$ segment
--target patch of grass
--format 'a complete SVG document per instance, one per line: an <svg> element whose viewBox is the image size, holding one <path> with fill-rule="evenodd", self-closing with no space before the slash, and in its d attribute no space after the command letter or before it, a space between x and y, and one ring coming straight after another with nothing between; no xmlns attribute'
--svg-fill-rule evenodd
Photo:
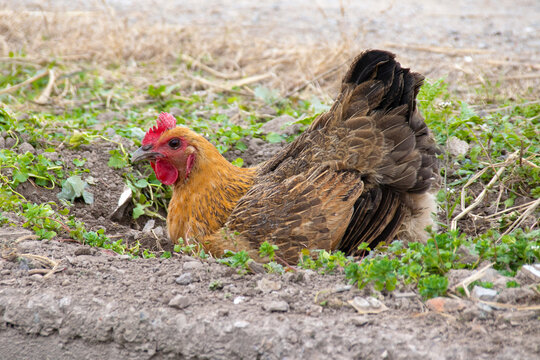
<svg viewBox="0 0 540 360"><path fill-rule="evenodd" d="M511 280L506 283L506 287L509 288L515 288L520 287L520 285L517 281Z"/></svg>
<svg viewBox="0 0 540 360"><path fill-rule="evenodd" d="M315 256L308 250L304 249L301 254L300 262L299 262L298 266L305 269L317 270L323 273L331 273L339 267L344 267L346 263L350 262L353 259L345 257L344 253L338 251L331 253L325 250L314 250L313 252Z"/></svg>
<svg viewBox="0 0 540 360"><path fill-rule="evenodd" d="M217 260L220 263L224 264L233 268L237 268L239 273L245 273L249 270L248 265L248 261L254 261L250 257L246 251L241 251L235 252L228 250L226 250L223 257Z"/></svg>
<svg viewBox="0 0 540 360"><path fill-rule="evenodd" d="M205 253L205 252L201 245L197 243L195 244L191 244L187 243L187 245L184 241L183 238L179 238L174 246L174 252L179 253L185 254L203 259L205 259L209 257L209 255Z"/></svg>
<svg viewBox="0 0 540 360"><path fill-rule="evenodd" d="M492 289L494 285L492 282L482 281L474 281L470 284L469 285L469 290L473 290L471 289L475 287L473 286L477 286L489 289Z"/></svg>
<svg viewBox="0 0 540 360"><path fill-rule="evenodd" d="M441 226L448 229L456 229L464 226L463 222L472 217L503 234L518 228L526 220L521 216L529 209L531 214L538 205L534 200L540 198L540 139L539 141L540 105L536 102L509 102L493 111L471 106L455 99L448 93L446 84L441 80L427 83L422 87L419 97L419 106L423 113L439 144L447 150L441 157L443 185L437 197L444 211L444 220L440 222ZM532 215L523 231L534 224ZM515 199L520 199L521 204L515 208ZM462 144L463 150L458 149L456 143Z"/></svg>
<svg viewBox="0 0 540 360"><path fill-rule="evenodd" d="M508 235L508 239L498 245L496 241L498 234L492 233L490 239L486 236L478 237L468 237L455 231L438 234L433 233L431 238L425 244L413 242L405 246L400 241L396 241L386 248L375 249L367 258L360 261L350 258L346 258L339 252L332 254L324 253L322 260L305 258L299 265L325 273L330 269L342 268L351 283L356 283L360 289L371 283L375 289L381 291L393 291L398 283L409 284L416 284L419 293L426 298L443 295L447 292L448 281L445 275L452 269L474 269L484 260L495 261L494 267L506 275L513 276L522 265L540 261L540 231L536 231L526 234L521 231ZM473 253L479 256L475 263L462 263L459 251L462 247L473 249ZM488 252L485 247L488 241L490 245Z"/></svg>

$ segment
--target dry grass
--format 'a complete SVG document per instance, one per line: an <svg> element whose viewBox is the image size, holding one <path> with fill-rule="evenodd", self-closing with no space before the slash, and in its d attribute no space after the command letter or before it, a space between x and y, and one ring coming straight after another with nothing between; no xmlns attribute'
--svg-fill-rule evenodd
<svg viewBox="0 0 540 360"><path fill-rule="evenodd" d="M144 19L129 25L110 14L93 12L66 12L62 13L25 11L15 12L4 10L0 14L2 32L6 35L0 36L0 53L4 61L33 63L37 67L44 66L54 59L57 64L70 68L86 64L95 67L109 67L113 65L128 65L124 70L128 73L140 63L152 63L152 77L189 81L189 87L196 88L201 86L201 80L185 77L185 69L193 67L201 70L205 76L211 78L205 85L210 86L215 82L217 88L234 86L241 79L253 77L258 81L285 93L317 76L317 82L307 86L320 93L319 87L327 85L328 78L335 79L340 76L327 71L338 63L343 64L359 51L345 44L305 46L289 46L278 48L275 43L261 38L254 41L245 29L225 26L221 36L213 36L196 28L147 23ZM224 84L212 78L226 78L230 84ZM313 56L314 53L331 54L330 56ZM10 53L16 54L15 58L7 59ZM334 72L344 71L345 65ZM247 81L238 85L249 85ZM25 53L24 57L16 56Z"/></svg>
<svg viewBox="0 0 540 360"><path fill-rule="evenodd" d="M347 63L362 50L363 36L366 32L360 23L355 41L345 33L335 42L320 42L315 38L309 43L301 43L293 37L279 42L250 28L235 24L218 24L212 29L196 25L176 26L147 21L143 14L134 21L120 16L104 4L99 11L25 11L0 10L0 55L3 61L30 63L41 69L54 61L62 70L56 80L82 67L103 69L103 76L115 76L106 70L116 66L116 76L130 78L130 82L142 85L155 82L176 83L188 90L203 88L228 89L245 79L252 79L243 85L244 91L251 92L248 86L257 83L279 90L282 96L289 96L299 91L329 99L336 92ZM490 97L516 95L534 100L539 94L540 77L537 72L540 65L519 59L510 61L490 51L472 48L462 49L414 44L399 44L385 42L380 46L400 53L398 57L404 64L434 79L447 74L449 83L462 93L465 100L472 102ZM472 88L484 87L492 89L498 80L503 84L488 94L474 92ZM461 59L468 54L475 55L475 62L465 62ZM200 70L202 76L190 76L192 68ZM141 70L141 64L150 65ZM10 53L16 56L8 59Z"/></svg>

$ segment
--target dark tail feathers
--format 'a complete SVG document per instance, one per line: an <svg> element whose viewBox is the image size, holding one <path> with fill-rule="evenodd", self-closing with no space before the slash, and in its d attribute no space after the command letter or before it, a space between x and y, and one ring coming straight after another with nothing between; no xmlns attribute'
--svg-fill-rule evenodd
<svg viewBox="0 0 540 360"><path fill-rule="evenodd" d="M343 80L343 87L351 87L372 80L377 80L382 83L384 96L378 105L370 111L374 113L399 113L405 116L406 122L414 134L415 140L414 150L419 152L421 156L421 165L417 172L417 178L414 186L407 188L408 192L425 192L437 176L436 154L439 152L429 133L428 128L417 109L416 102L416 97L425 77L401 66L395 59L395 55L389 52L381 50L369 50L359 55L353 62ZM377 125L384 131L386 125L384 121ZM390 157L399 155L390 153ZM398 164L400 159L396 159Z"/></svg>
<svg viewBox="0 0 540 360"><path fill-rule="evenodd" d="M416 97L425 77L420 74L412 72L408 69L402 67L395 59L395 54L381 50L368 50L356 57L349 69L343 80L343 84L353 84L358 85L369 80L381 80L385 89L385 95L383 100L375 110L382 111L393 109L405 104L409 105L409 110L413 112L416 107ZM417 124L410 124L414 131L418 130L412 126Z"/></svg>

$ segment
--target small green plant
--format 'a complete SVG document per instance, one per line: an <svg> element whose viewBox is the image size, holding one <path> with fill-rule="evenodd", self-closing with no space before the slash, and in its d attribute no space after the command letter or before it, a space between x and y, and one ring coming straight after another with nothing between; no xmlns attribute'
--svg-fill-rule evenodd
<svg viewBox="0 0 540 360"><path fill-rule="evenodd" d="M433 274L426 277L420 279L418 285L418 289L421 296L425 298L431 298L445 295L448 287L448 279L442 275Z"/></svg>
<svg viewBox="0 0 540 360"><path fill-rule="evenodd" d="M111 150L110 153L111 155L108 162L108 166L109 166L113 168L118 169L126 167L129 163L128 159L126 154L121 152L117 150Z"/></svg>
<svg viewBox="0 0 540 360"><path fill-rule="evenodd" d="M347 258L342 252L338 251L331 253L325 250L315 250L311 252L307 249L303 249L301 253L301 257L298 266L305 269L317 270L322 273L333 273L336 269L340 267L342 268L353 259Z"/></svg>
<svg viewBox="0 0 540 360"><path fill-rule="evenodd" d="M40 239L51 239L61 231L63 225L49 203L45 204L34 204L28 203L23 205L24 210L23 214L27 221L22 226L31 228Z"/></svg>
<svg viewBox="0 0 540 360"><path fill-rule="evenodd" d="M471 289L475 287L473 286L477 286L489 289L492 289L494 285L492 282L484 281L480 281L476 280L478 281L474 281L470 284L469 285L469 290L473 290Z"/></svg>
<svg viewBox="0 0 540 360"><path fill-rule="evenodd" d="M266 241L265 241L260 245L259 252L260 257L268 257L270 261L274 261L275 255L275 251L278 250L278 246L276 245L271 244Z"/></svg>
<svg viewBox="0 0 540 360"><path fill-rule="evenodd" d="M205 259L209 257L205 252L203 248L199 243L195 243L189 244L190 243L185 243L184 239L180 237L177 241L177 244L174 245L173 251L177 253L187 254L188 255L198 257L202 259Z"/></svg>
<svg viewBox="0 0 540 360"><path fill-rule="evenodd" d="M0 180L3 186L8 186L14 192L18 185L31 179L37 185L52 189L54 186L59 184L60 179L64 177L63 166L61 163L54 163L42 155L36 156L28 151L24 154L18 154L11 150L3 149L0 152L0 171L7 168L11 173L11 177L5 176L0 174Z"/></svg>
<svg viewBox="0 0 540 360"><path fill-rule="evenodd" d="M85 159L81 159L75 158L72 160L75 166L80 167L84 166L84 164L85 164L87 160Z"/></svg>
<svg viewBox="0 0 540 360"><path fill-rule="evenodd" d="M152 253L147 249L144 249L142 254L143 258L147 259L151 258L155 258L156 256L156 254Z"/></svg>
<svg viewBox="0 0 540 360"><path fill-rule="evenodd" d="M65 180L62 184L62 191L56 195L59 199L63 199L72 202L77 198L82 198L86 204L92 204L94 201L94 195L88 190L89 186L87 182L82 180L80 176L74 175Z"/></svg>
<svg viewBox="0 0 540 360"><path fill-rule="evenodd" d="M233 268L237 268L239 273L247 273L248 269L248 262L252 260L247 252L242 250L237 252L229 251L231 250L226 250L223 258L216 260L220 263L224 264Z"/></svg>
<svg viewBox="0 0 540 360"><path fill-rule="evenodd" d="M285 271L284 267L280 264L274 261L272 261L270 262L263 265L263 266L268 273L270 273L283 274Z"/></svg>
<svg viewBox="0 0 540 360"><path fill-rule="evenodd" d="M224 286L219 280L214 280L209 284L209 288L211 291L215 291L222 290Z"/></svg>
<svg viewBox="0 0 540 360"><path fill-rule="evenodd" d="M513 280L509 281L506 282L506 287L509 288L515 288L520 287L520 285L517 281Z"/></svg>

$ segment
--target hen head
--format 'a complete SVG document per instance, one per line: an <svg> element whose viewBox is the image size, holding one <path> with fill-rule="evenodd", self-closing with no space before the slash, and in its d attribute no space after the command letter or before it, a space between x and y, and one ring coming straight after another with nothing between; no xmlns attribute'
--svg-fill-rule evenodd
<svg viewBox="0 0 540 360"><path fill-rule="evenodd" d="M194 166L198 152L196 144L198 135L186 128L180 127L176 127L176 119L170 114L162 112L159 116L157 121L157 125L149 129L142 141L142 146L132 154L132 161L133 163L145 160L149 160L158 180L167 185L171 185L175 183L179 180L184 180L188 178Z"/></svg>

